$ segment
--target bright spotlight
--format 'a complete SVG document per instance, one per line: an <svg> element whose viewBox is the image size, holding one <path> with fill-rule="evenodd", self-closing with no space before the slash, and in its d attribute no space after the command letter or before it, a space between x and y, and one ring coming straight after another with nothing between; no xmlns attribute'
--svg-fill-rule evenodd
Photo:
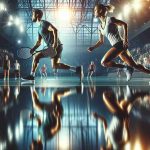
<svg viewBox="0 0 150 150"><path fill-rule="evenodd" d="M71 18L71 12L69 8L60 8L58 11L58 18L61 22L62 20L64 24L64 22L69 22Z"/></svg>
<svg viewBox="0 0 150 150"><path fill-rule="evenodd" d="M125 150L130 150L131 148L131 143L128 142L125 146Z"/></svg>
<svg viewBox="0 0 150 150"><path fill-rule="evenodd" d="M13 138L13 134L12 130L10 126L9 125L7 129L8 137L9 141L11 142Z"/></svg>
<svg viewBox="0 0 150 150"><path fill-rule="evenodd" d="M6 11L7 10L4 4L2 3L0 3L0 11Z"/></svg>
<svg viewBox="0 0 150 150"><path fill-rule="evenodd" d="M142 150L142 146L139 140L136 140L134 147L134 150Z"/></svg>
<svg viewBox="0 0 150 150"><path fill-rule="evenodd" d="M19 18L17 17L16 17L14 22L16 25L20 25L20 23L21 23Z"/></svg>
<svg viewBox="0 0 150 150"><path fill-rule="evenodd" d="M11 14L9 17L10 22L11 21L13 21L13 16Z"/></svg>
<svg viewBox="0 0 150 150"><path fill-rule="evenodd" d="M123 13L124 11L124 16L128 17L127 16L129 15L130 11L130 6L131 5L127 4L124 6Z"/></svg>
<svg viewBox="0 0 150 150"><path fill-rule="evenodd" d="M132 4L134 10L137 12L142 8L141 0L134 0Z"/></svg>
<svg viewBox="0 0 150 150"><path fill-rule="evenodd" d="M18 40L17 43L20 44L21 44L21 40Z"/></svg>
<svg viewBox="0 0 150 150"><path fill-rule="evenodd" d="M59 149L65 150L69 148L69 135L68 137L69 133L67 129L63 129L65 130L61 130L60 134L59 132L60 138L59 136L60 139L63 138L63 140L58 140L60 141L59 144Z"/></svg>
<svg viewBox="0 0 150 150"><path fill-rule="evenodd" d="M120 14L122 13L118 14L117 19L122 20L123 18L122 14Z"/></svg>
<svg viewBox="0 0 150 150"><path fill-rule="evenodd" d="M24 32L24 30L23 26L20 26L20 32Z"/></svg>
<svg viewBox="0 0 150 150"><path fill-rule="evenodd" d="M9 21L7 24L9 26L13 25L11 24L13 23Z"/></svg>

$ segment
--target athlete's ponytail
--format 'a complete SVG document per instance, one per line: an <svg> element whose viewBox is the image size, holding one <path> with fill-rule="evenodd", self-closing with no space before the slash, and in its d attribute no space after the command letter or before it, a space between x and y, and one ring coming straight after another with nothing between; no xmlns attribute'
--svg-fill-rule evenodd
<svg viewBox="0 0 150 150"><path fill-rule="evenodd" d="M114 11L115 7L112 5L110 4L105 6L107 11L112 13Z"/></svg>
<svg viewBox="0 0 150 150"><path fill-rule="evenodd" d="M108 12L112 13L114 11L115 7L114 6L110 4L106 5L101 4L97 4L96 7L98 7L98 9L102 10L104 12Z"/></svg>

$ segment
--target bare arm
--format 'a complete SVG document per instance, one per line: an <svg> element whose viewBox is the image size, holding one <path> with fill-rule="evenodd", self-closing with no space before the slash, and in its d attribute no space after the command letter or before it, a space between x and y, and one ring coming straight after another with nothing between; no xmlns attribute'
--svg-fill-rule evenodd
<svg viewBox="0 0 150 150"><path fill-rule="evenodd" d="M39 100L38 94L37 93L35 89L35 88L32 87L30 88L31 92L32 99L33 105L34 107L39 110L43 110L44 108L44 104L42 104Z"/></svg>
<svg viewBox="0 0 150 150"><path fill-rule="evenodd" d="M127 23L124 22L115 18L113 18L113 21L116 25L121 26L122 26L124 30L124 34L123 38L125 42L128 42L128 27Z"/></svg>
<svg viewBox="0 0 150 150"><path fill-rule="evenodd" d="M42 37L39 33L38 35L38 39L36 43L32 49L31 48L31 53L32 53L41 45Z"/></svg>
<svg viewBox="0 0 150 150"><path fill-rule="evenodd" d="M48 28L48 30L53 32L54 37L54 41L53 46L55 49L57 47L58 35L57 29L51 24L50 25Z"/></svg>
<svg viewBox="0 0 150 150"><path fill-rule="evenodd" d="M104 42L104 37L100 32L100 37L99 41L96 41L98 42L94 45L88 48L89 53L90 52L102 45Z"/></svg>
<svg viewBox="0 0 150 150"><path fill-rule="evenodd" d="M61 127L61 122L60 117L55 118L57 119L56 122L56 126L52 128L50 132L51 132L52 135L56 134L60 129Z"/></svg>

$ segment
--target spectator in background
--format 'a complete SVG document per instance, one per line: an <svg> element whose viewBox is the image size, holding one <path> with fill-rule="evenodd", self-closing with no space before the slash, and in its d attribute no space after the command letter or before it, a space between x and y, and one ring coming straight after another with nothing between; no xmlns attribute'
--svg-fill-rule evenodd
<svg viewBox="0 0 150 150"><path fill-rule="evenodd" d="M16 60L14 64L14 68L15 80L18 78L20 78L20 65L18 61Z"/></svg>
<svg viewBox="0 0 150 150"><path fill-rule="evenodd" d="M145 57L143 59L143 65L146 67L148 64L148 59L149 58Z"/></svg>
<svg viewBox="0 0 150 150"><path fill-rule="evenodd" d="M44 77L48 78L47 77L47 68L45 64L41 67L40 71L41 77L41 78Z"/></svg>
<svg viewBox="0 0 150 150"><path fill-rule="evenodd" d="M4 76L4 80L6 80L6 78L9 79L9 75L10 65L10 61L8 57L8 55L5 55L3 62L3 70Z"/></svg>
<svg viewBox="0 0 150 150"><path fill-rule="evenodd" d="M94 62L95 61L91 61L90 65L89 63L88 72L88 77L92 77L93 74L96 70L96 66Z"/></svg>

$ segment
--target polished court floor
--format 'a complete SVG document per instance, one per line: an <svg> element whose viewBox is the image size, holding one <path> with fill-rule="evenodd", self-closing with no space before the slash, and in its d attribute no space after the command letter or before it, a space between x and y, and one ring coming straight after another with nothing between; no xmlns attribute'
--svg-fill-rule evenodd
<svg viewBox="0 0 150 150"><path fill-rule="evenodd" d="M119 79L103 77L89 79L84 78L82 85L77 78L61 77L58 78L49 78L45 79L37 78L34 84L17 80L11 79L7 81L0 80L0 150L27 150L32 148L36 149L55 150L99 150L103 148L109 149L128 150L150 150L150 145L149 141L150 137L150 79L146 78L141 79L139 78L135 78L128 82L123 79Z"/></svg>

